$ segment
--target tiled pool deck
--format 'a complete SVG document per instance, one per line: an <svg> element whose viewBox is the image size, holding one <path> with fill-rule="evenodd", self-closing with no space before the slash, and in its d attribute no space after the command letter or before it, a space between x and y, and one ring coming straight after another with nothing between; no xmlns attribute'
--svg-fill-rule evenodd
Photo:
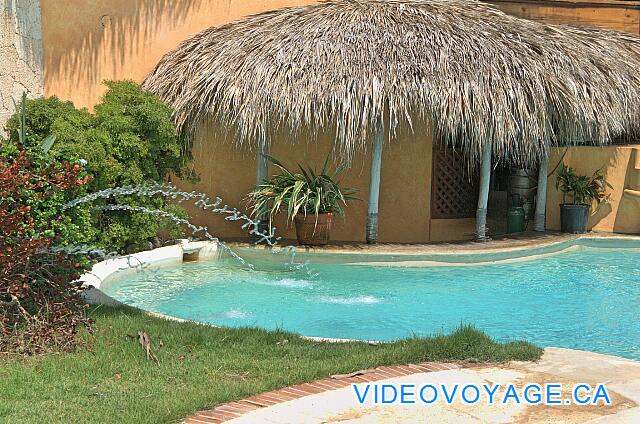
<svg viewBox="0 0 640 424"><path fill-rule="evenodd" d="M309 383L300 384L268 392L241 400L224 404L207 411L202 411L183 422L188 424L219 423L226 422L240 417L248 413L298 399L348 387L352 385L383 380L415 374L433 372L446 370L459 369L460 365L443 363L426 362L424 363L399 366L384 366L369 370L364 370L356 375L331 377Z"/></svg>
<svg viewBox="0 0 640 424"><path fill-rule="evenodd" d="M226 422L236 424L353 423L555 423L631 424L640 422L640 363L615 357L566 349L548 348L538 363L518 363L464 367L453 364L428 363L377 368L356 376L331 378L281 389L222 405L208 411L202 411L182 421L189 424L219 423ZM611 406L545 405L532 406L510 403L465 405L458 402L452 404L375 406L371 405L358 406L351 385L369 382L408 384L502 384L513 383L519 389L530 383L560 383L569 390L577 383L599 384L605 383L612 402Z"/></svg>
<svg viewBox="0 0 640 424"><path fill-rule="evenodd" d="M640 240L640 235L631 235L608 233L591 232L583 234L570 234L550 232L542 233L529 232L518 234L501 236L485 242L464 241L420 243L384 243L374 244L333 242L326 246L297 246L296 250L300 252L342 254L372 254L429 255L479 253L488 253L521 250L526 250L553 245L583 238L590 239L631 239ZM227 244L234 247L261 249L271 249L264 245L257 245L236 241L228 241ZM278 243L284 246L297 244L292 240L282 240Z"/></svg>
<svg viewBox="0 0 640 424"><path fill-rule="evenodd" d="M584 236L593 237L630 237L625 235L616 235L609 233L590 233L583 235L578 235L548 232L546 233L529 232L520 234L501 236L485 242L476 242L467 240L450 242L412 243L384 243L372 244L343 242L333 242L325 246L297 246L295 250L312 253L343 253L347 254L356 253L385 254L431 254L480 252L496 250L530 248L560 242L573 240ZM245 242L230 240L226 244L239 247L251 247L261 249L269 249L270 247L263 245L255 246ZM282 240L278 243L284 246L297 244L296 240Z"/></svg>

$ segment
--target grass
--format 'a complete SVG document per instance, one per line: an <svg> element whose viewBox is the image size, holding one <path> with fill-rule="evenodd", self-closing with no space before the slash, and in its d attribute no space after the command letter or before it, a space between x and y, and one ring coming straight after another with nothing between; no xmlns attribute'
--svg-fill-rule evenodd
<svg viewBox="0 0 640 424"><path fill-rule="evenodd" d="M416 338L375 346L364 343L330 343L309 341L287 332L252 329L220 329L188 323L181 323L155 318L133 309L101 307L90 311L97 324L95 334L86 336L85 347L73 354L52 354L29 358L0 356L0 422L40 423L71 422L96 423L153 423L174 422L201 409L211 408L218 404L285 386L376 366L424 361L463 361L502 362L510 360L537 360L542 350L527 342L495 343L484 334L468 326L462 327L451 335L428 338ZM148 359L134 336L138 330L147 331L159 360L159 365Z"/></svg>

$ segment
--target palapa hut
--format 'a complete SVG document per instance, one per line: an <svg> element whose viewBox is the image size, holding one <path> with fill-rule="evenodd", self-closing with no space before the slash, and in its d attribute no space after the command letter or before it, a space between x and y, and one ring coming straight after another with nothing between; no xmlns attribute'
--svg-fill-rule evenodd
<svg viewBox="0 0 640 424"><path fill-rule="evenodd" d="M536 229L544 230L548 154L553 145L602 144L637 126L640 109L640 37L610 31L549 25L509 16L481 2L456 0L329 0L316 5L288 8L253 16L204 31L187 40L163 58L143 84L175 109L175 121L181 133L195 139L202 126L212 124L239 148L248 147L257 152L256 182L268 175L263 155L275 144L303 138L314 144L316 135L330 133L336 158L349 161L365 150L371 156L366 241L376 242L378 231L379 194L382 151L394 144L402 131L419 136L418 129L431 128L436 141L462 153L466 167L480 169L476 222L476 238L484 239L491 168L498 161L540 169ZM432 158L414 157L415 163Z"/></svg>

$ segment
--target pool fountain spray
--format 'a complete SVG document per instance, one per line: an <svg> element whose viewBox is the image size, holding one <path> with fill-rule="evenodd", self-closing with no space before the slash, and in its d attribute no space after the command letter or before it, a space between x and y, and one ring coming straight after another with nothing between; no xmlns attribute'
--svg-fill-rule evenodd
<svg viewBox="0 0 640 424"><path fill-rule="evenodd" d="M254 237L254 244L265 244L271 247L271 252L275 254L291 253L291 259L285 263L289 270L306 272L307 276L312 278L318 275L310 269L308 261L302 262L295 262L296 252L295 246L289 246L277 247L281 237L276 236L276 227L274 226L265 231L260 230L260 221L252 218L236 208L232 208L225 204L219 196L212 201L206 194L194 191L188 192L179 190L176 186L168 184L150 183L137 186L132 185L106 189L73 200L63 205L63 210L68 210L83 204L91 203L100 199L114 199L120 196L130 196L151 197L158 196L175 201L179 204L186 201L192 201L197 208L226 216L224 220L241 222L241 228L248 231L249 235ZM119 211L140 212L167 219L190 230L193 236L203 237L208 240L216 242L221 249L250 270L255 270L255 266L247 261L222 241L211 234L206 226L196 225L187 220L165 211L139 206L115 203L102 206L95 206L93 210L106 211ZM75 254L88 253L112 257L113 254L106 255L104 251L87 249L80 247L75 249ZM61 248L70 252L69 248Z"/></svg>

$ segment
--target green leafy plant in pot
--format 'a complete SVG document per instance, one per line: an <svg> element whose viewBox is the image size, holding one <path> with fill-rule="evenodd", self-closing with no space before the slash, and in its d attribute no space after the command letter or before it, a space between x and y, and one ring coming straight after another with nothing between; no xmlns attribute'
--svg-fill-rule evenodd
<svg viewBox="0 0 640 424"><path fill-rule="evenodd" d="M344 167L340 166L330 171L327 157L320 173L315 172L313 167L298 165L300 172L293 172L273 157L267 156L268 160L279 169L280 173L265 181L248 194L246 198L251 208L251 212L254 217L272 217L281 212L286 212L290 220L295 222L297 236L299 244L308 245L324 245L328 243L334 214L343 216L347 201L354 200L355 189L342 187L336 179L344 171Z"/></svg>
<svg viewBox="0 0 640 424"><path fill-rule="evenodd" d="M612 188L612 186L606 182L605 178L600 169L591 176L578 175L574 169L563 163L557 173L556 188L562 192L563 198L561 207L561 231L567 233L582 233L586 232L588 218L591 207L594 203L598 205L608 200L609 196L606 192L606 188ZM572 202L567 202L569 198Z"/></svg>

